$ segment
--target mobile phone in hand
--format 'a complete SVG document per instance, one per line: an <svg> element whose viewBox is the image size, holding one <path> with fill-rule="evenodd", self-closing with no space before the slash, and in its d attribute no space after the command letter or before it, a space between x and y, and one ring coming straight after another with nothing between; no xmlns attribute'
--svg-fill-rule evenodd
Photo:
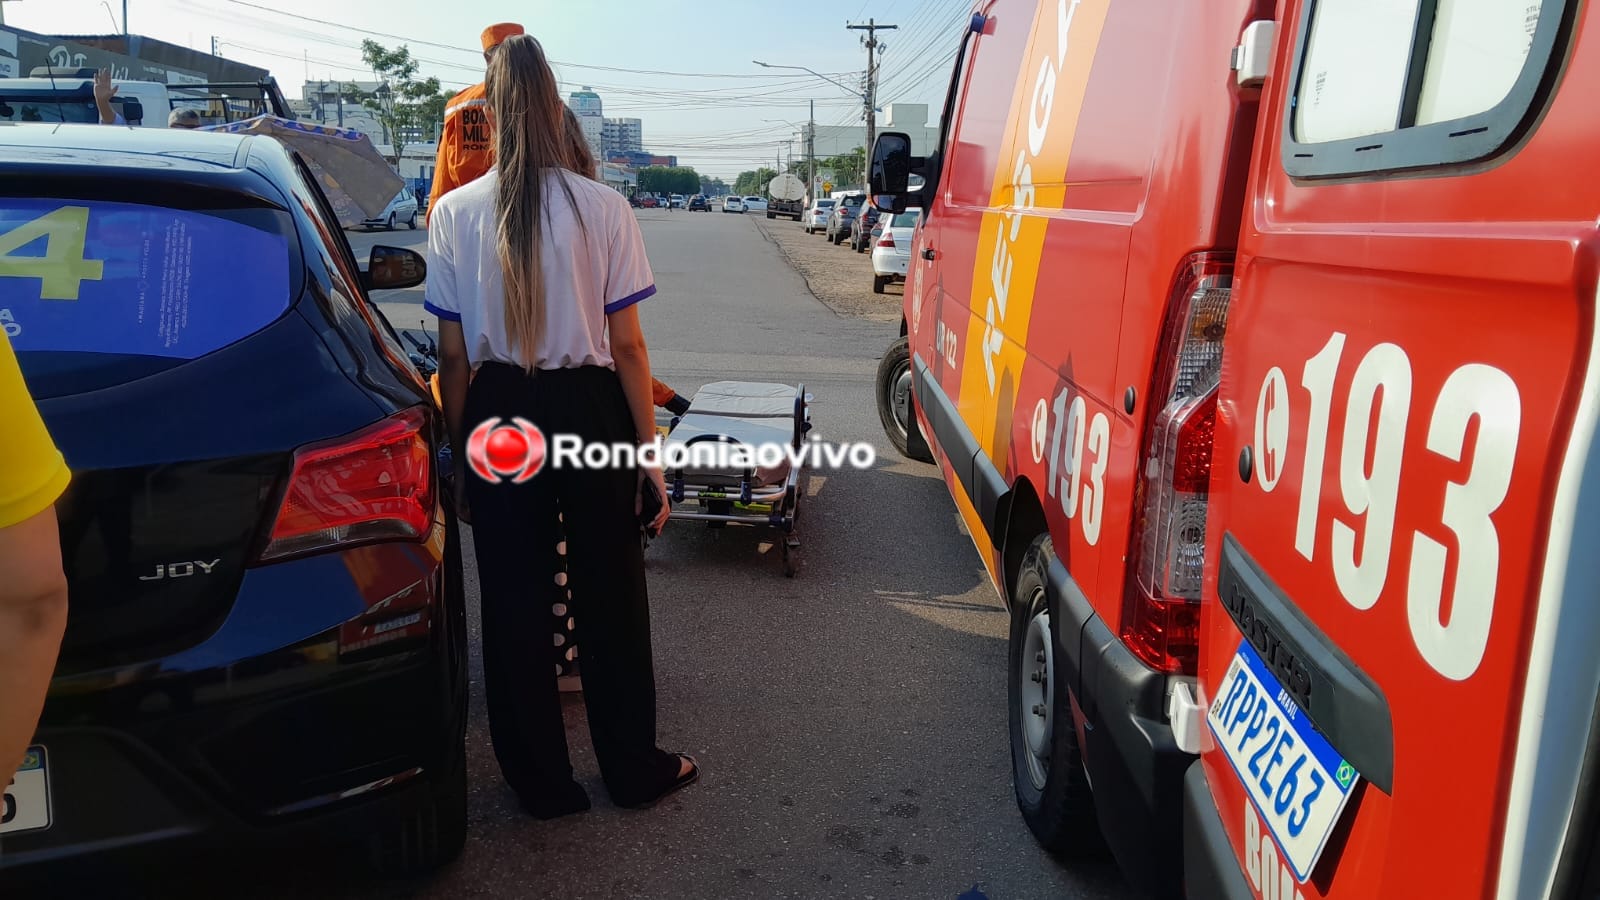
<svg viewBox="0 0 1600 900"><path fill-rule="evenodd" d="M659 537L661 530L652 524L664 505L664 499L658 493L654 482L647 477L641 484L641 494L642 502L639 515L640 527L652 538Z"/></svg>

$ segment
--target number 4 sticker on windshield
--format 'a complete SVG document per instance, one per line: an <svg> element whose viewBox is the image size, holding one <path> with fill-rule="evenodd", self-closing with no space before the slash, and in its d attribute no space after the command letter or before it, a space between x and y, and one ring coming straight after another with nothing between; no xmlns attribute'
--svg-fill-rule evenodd
<svg viewBox="0 0 1600 900"><path fill-rule="evenodd" d="M89 212L87 207L64 206L0 234L0 278L10 277L38 279L41 283L40 300L78 300L83 281L99 281L103 276L104 261L85 259ZM43 256L23 255L16 252L41 238L46 239Z"/></svg>

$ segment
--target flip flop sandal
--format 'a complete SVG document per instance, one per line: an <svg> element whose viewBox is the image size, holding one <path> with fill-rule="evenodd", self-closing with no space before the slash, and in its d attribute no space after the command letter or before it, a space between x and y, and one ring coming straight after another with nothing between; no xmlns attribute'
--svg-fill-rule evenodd
<svg viewBox="0 0 1600 900"><path fill-rule="evenodd" d="M679 775L664 791L651 800L635 804L621 804L624 808L644 810L652 808L668 797L696 782L700 776L700 768L697 761L691 756L687 754L675 754L678 758L689 761L691 767L688 773Z"/></svg>

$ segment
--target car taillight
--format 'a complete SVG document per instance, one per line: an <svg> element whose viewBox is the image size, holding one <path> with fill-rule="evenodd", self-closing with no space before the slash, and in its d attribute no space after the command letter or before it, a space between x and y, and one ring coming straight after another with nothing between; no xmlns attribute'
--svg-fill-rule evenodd
<svg viewBox="0 0 1600 900"><path fill-rule="evenodd" d="M1232 254L1197 253L1185 259L1174 282L1149 396L1150 402L1134 506L1137 515L1130 543L1130 564L1121 629L1123 642L1147 665L1167 673L1195 674L1198 658L1199 605L1206 550L1207 505L1222 354L1231 288Z"/></svg>
<svg viewBox="0 0 1600 900"><path fill-rule="evenodd" d="M892 234L884 233L878 242L877 246L885 248L894 248L896 245Z"/></svg>
<svg viewBox="0 0 1600 900"><path fill-rule="evenodd" d="M346 436L301 447L295 452L292 472L266 546L258 559L263 562L344 546L388 540L421 539L428 534L434 514L434 469L426 432L427 418L420 408L412 408L389 417L375 425Z"/></svg>

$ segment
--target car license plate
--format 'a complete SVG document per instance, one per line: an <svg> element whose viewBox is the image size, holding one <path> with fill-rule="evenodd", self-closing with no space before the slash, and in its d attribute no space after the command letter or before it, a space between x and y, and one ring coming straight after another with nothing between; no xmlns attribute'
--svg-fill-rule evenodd
<svg viewBox="0 0 1600 900"><path fill-rule="evenodd" d="M1297 880L1303 883L1309 878L1360 776L1333 748L1283 688L1249 644L1242 640L1206 716L1218 747L1234 769Z"/></svg>
<svg viewBox="0 0 1600 900"><path fill-rule="evenodd" d="M50 792L45 747L34 746L27 749L21 766L4 792L0 809L0 834L5 834L40 830L50 827L52 817Z"/></svg>

